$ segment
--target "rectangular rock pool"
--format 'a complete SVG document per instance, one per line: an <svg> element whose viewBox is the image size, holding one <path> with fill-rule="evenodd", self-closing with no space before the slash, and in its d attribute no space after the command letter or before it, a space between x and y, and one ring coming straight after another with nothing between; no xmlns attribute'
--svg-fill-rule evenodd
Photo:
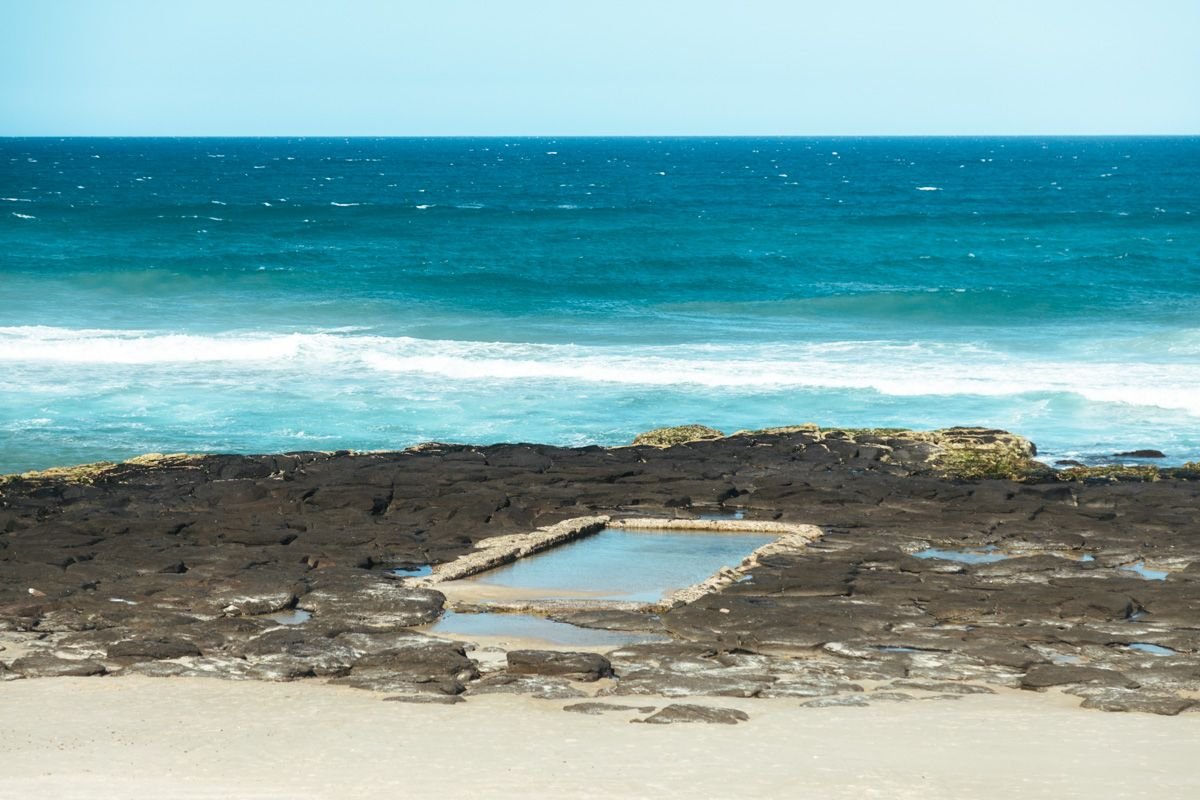
<svg viewBox="0 0 1200 800"><path fill-rule="evenodd" d="M494 589L496 598L508 601L586 598L601 600L653 603L662 600L673 592L703 581L725 567L737 566L756 549L777 539L776 535L752 532L706 531L642 529L627 528L606 528L597 533L456 582L474 584L481 599Z"/></svg>

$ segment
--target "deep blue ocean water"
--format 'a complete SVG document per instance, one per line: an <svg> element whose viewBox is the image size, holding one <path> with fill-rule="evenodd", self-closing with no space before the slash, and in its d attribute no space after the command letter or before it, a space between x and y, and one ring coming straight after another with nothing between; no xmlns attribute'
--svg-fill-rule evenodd
<svg viewBox="0 0 1200 800"><path fill-rule="evenodd" d="M621 444L651 427L694 421L732 430L793 423L928 427L982 423L1030 435L1046 457L1102 458L1118 450L1159 447L1172 463L1200 457L1200 138L721 139L0 139L0 472L158 452L398 448L421 441Z"/></svg>

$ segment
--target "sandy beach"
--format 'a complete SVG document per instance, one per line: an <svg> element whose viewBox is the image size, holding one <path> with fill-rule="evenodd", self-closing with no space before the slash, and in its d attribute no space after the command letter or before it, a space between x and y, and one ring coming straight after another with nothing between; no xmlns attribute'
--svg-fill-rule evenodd
<svg viewBox="0 0 1200 800"><path fill-rule="evenodd" d="M452 707L383 702L377 693L316 684L127 678L23 680L0 685L0 730L5 762L0 798L147 798L351 798L380 796L575 797L1064 798L1182 798L1200 796L1200 776L1191 768L1200 742L1200 715L1101 714L1078 710L1069 696L1013 691L952 701L921 701L862 708L800 708L796 701L687 699L746 710L752 719L735 726L698 724L662 726L628 724L635 711L589 716L560 711L572 701L537 700L518 696L486 696Z"/></svg>

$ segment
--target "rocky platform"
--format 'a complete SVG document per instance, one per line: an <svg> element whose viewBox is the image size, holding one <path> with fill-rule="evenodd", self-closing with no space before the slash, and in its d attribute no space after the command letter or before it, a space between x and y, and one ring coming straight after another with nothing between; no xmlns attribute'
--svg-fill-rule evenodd
<svg viewBox="0 0 1200 800"><path fill-rule="evenodd" d="M0 479L0 674L0 678L131 673L278 680L320 678L416 698L511 690L561 698L591 694L774 696L815 704L848 704L987 691L987 684L1042 690L1058 686L1083 697L1088 707L1173 714L1200 708L1200 483L1187 470L1132 482L1106 473L1068 481L1042 470L1025 471L1021 481L947 477L948 464L975 478L980 463L1008 466L1029 457L1022 440L1000 432L965 429L935 436L891 431L825 432L809 427L608 449L523 445L469 446L425 445L404 452L164 457ZM747 519L818 525L825 535L801 551L764 557L747 579L648 619L628 612L575 615L576 624L668 632L673 641L617 648L603 660L518 654L512 668L475 659L463 646L410 631L442 613L443 595L398 579L388 569L449 562L491 537L525 532L584 515L686 517L738 509ZM916 557L930 548L1008 556L989 564ZM312 615L303 625L283 626L273 614L299 609Z"/></svg>

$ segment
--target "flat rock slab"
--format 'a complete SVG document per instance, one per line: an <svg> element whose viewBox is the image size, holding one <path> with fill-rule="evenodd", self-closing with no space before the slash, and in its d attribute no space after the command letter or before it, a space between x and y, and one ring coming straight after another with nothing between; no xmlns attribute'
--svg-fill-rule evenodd
<svg viewBox="0 0 1200 800"><path fill-rule="evenodd" d="M988 687L975 684L946 681L901 680L892 682L891 686L897 689L906 689L953 695L994 694L994 690Z"/></svg>
<svg viewBox="0 0 1200 800"><path fill-rule="evenodd" d="M1084 708L1095 709L1111 712L1135 712L1174 716L1200 705L1196 700L1169 694L1112 688L1099 691L1090 692L1082 704Z"/></svg>
<svg viewBox="0 0 1200 800"><path fill-rule="evenodd" d="M125 661L146 661L181 658L201 655L200 649L193 643L182 639L169 637L162 637L150 639L132 639L116 642L107 648L106 654L109 659Z"/></svg>
<svg viewBox="0 0 1200 800"><path fill-rule="evenodd" d="M562 710L570 712L591 715L599 715L615 711L634 712L648 714L655 711L656 706L634 706L596 702L585 702L564 706Z"/></svg>
<svg viewBox="0 0 1200 800"><path fill-rule="evenodd" d="M612 665L607 658L600 654L584 652L568 652L541 650L514 650L508 652L506 657L509 672L516 674L559 676L581 681L593 681L613 675Z"/></svg>
<svg viewBox="0 0 1200 800"><path fill-rule="evenodd" d="M348 675L332 679L330 683L371 691L407 694L422 693L453 695L462 693L465 687L461 682L450 677L417 677L383 668L356 668Z"/></svg>
<svg viewBox="0 0 1200 800"><path fill-rule="evenodd" d="M916 699L912 695L901 692L889 691L874 691L867 696L870 701L908 702Z"/></svg>
<svg viewBox="0 0 1200 800"><path fill-rule="evenodd" d="M687 704L672 704L643 719L635 719L630 722L651 724L702 723L711 724L734 724L749 720L749 715L738 709Z"/></svg>
<svg viewBox="0 0 1200 800"><path fill-rule="evenodd" d="M847 696L838 696L820 697L800 703L801 707L812 708L845 707L868 707L869 703L866 697L859 695L851 695Z"/></svg>
<svg viewBox="0 0 1200 800"><path fill-rule="evenodd" d="M1082 666L1048 665L1038 665L1031 668L1022 679L1021 687L1027 689L1044 689L1049 687L1076 684L1089 684L1130 688L1137 685L1120 672L1102 668Z"/></svg>
<svg viewBox="0 0 1200 800"><path fill-rule="evenodd" d="M383 701L416 704L452 705L466 702L465 698L460 695L430 694L402 694L383 697Z"/></svg>
<svg viewBox="0 0 1200 800"><path fill-rule="evenodd" d="M77 660L61 658L51 655L30 655L15 660L11 665L11 669L29 678L56 677L85 677L105 674L107 670L102 662L91 660Z"/></svg>
<svg viewBox="0 0 1200 800"><path fill-rule="evenodd" d="M298 607L317 616L336 620L358 629L383 631L426 624L435 621L443 611L445 596L434 590L406 586L398 580L390 579L366 573L335 581L327 581L325 585L303 595L297 603Z"/></svg>
<svg viewBox="0 0 1200 800"><path fill-rule="evenodd" d="M587 697L586 693L576 688L563 678L535 675L516 675L505 673L497 673L470 684L470 694L524 694L540 699L573 699Z"/></svg>

